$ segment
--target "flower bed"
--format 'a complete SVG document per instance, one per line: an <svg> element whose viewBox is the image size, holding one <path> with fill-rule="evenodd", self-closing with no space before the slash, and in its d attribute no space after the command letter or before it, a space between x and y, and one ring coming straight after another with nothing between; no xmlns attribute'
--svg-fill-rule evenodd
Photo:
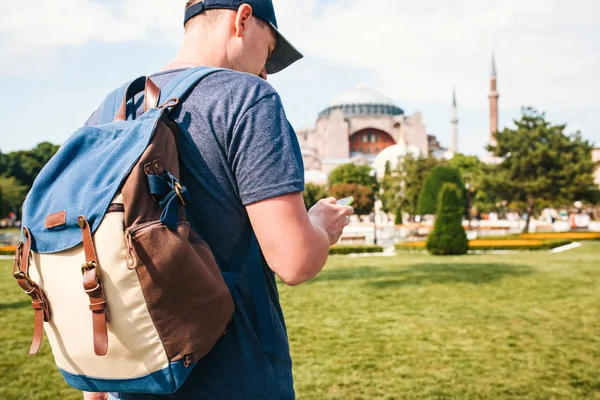
<svg viewBox="0 0 600 400"><path fill-rule="evenodd" d="M559 239L582 240L600 240L600 232L559 232L555 233L535 233L523 234L519 235L520 238L525 239Z"/></svg>
<svg viewBox="0 0 600 400"><path fill-rule="evenodd" d="M331 247L329 251L330 255L340 254L363 253L378 253L383 252L383 248L381 246L373 245L336 245Z"/></svg>
<svg viewBox="0 0 600 400"><path fill-rule="evenodd" d="M539 239L535 240L527 239L509 239L505 240L499 239L483 239L479 240L473 240L469 241L469 246L470 250L548 250L563 246L573 242L570 240L545 240ZM425 250L426 241L414 241L412 242L403 242L396 244L396 250Z"/></svg>
<svg viewBox="0 0 600 400"><path fill-rule="evenodd" d="M0 255L14 255L16 248L15 246L0 246Z"/></svg>

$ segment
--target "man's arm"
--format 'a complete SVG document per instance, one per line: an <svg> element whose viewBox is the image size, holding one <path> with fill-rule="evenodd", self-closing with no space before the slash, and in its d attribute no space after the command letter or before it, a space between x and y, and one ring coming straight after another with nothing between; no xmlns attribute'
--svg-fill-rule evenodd
<svg viewBox="0 0 600 400"><path fill-rule="evenodd" d="M337 242L342 233L343 229L348 223L348 216L354 213L352 207L335 204L335 199L331 198L321 200L307 212L300 192L267 199L246 206L249 217L266 260L271 269L287 284L291 286L298 285L313 278L321 271L328 257L329 247Z"/></svg>

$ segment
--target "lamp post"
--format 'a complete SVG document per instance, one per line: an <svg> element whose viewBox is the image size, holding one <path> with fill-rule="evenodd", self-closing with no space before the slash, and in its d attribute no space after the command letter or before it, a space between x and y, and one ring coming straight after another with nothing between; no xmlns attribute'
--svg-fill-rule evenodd
<svg viewBox="0 0 600 400"><path fill-rule="evenodd" d="M371 169L369 173L369 175L371 178L371 182L373 197L373 214L374 236L374 245L377 245L377 232L376 209L376 203L378 198L376 193L377 191L377 180L376 171L375 169Z"/></svg>

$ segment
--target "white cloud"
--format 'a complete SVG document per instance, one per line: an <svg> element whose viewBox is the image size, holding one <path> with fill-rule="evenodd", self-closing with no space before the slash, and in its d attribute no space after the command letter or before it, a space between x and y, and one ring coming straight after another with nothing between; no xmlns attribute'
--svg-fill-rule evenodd
<svg viewBox="0 0 600 400"><path fill-rule="evenodd" d="M48 60L52 61L52 53L64 46L80 46L95 42L128 42L154 39L167 37L176 40L182 33L182 12L185 1L148 0L106 1L101 2L93 0L3 0L0 4L0 50L3 61L0 65L0 73L17 73L24 70L28 72L35 71L42 72L49 67Z"/></svg>
<svg viewBox="0 0 600 400"><path fill-rule="evenodd" d="M540 108L597 107L600 82L595 76L600 68L600 28L597 19L600 14L600 3L596 0L573 0L568 4L558 0L428 0L410 1L388 0L275 0L279 23L283 33L305 53L347 67L362 68L372 72L378 81L370 83L394 98L414 101L449 102L451 86L457 86L460 106L479 107L487 96L491 50L496 51L502 105L510 108L530 103ZM0 72L19 71L34 60L47 59L54 49L64 46L81 46L95 41L112 42L151 40L159 37L180 38L183 0L130 0L122 1L66 0L3 0L0 6L0 50L4 56Z"/></svg>
<svg viewBox="0 0 600 400"><path fill-rule="evenodd" d="M288 0L280 3L282 24L304 51L316 56L338 61L342 65L350 65L373 70L379 78L377 85L393 97L418 101L449 101L451 86L457 86L461 105L476 106L487 96L491 50L495 49L503 106L531 104L553 107L569 105L594 106L599 104L600 82L595 76L600 66L600 55L595 51L600 45L600 3L596 0L578 0L569 4L556 0L460 0L436 1L361 0L331 3L325 6L315 1Z"/></svg>

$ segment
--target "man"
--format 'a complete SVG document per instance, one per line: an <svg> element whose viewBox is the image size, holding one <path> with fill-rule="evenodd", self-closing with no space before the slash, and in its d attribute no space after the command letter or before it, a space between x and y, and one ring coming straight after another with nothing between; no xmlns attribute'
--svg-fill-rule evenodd
<svg viewBox="0 0 600 400"><path fill-rule="evenodd" d="M160 88L185 68L201 65L234 69L210 75L201 82L173 115L183 133L178 142L182 177L195 202L187 211L190 222L208 243L221 267L227 262L248 218L258 239L266 262L272 271L288 285L298 285L316 276L327 261L329 247L337 242L353 211L352 207L336 205L333 198L322 200L307 212L301 194L304 188L303 163L296 135L286 117L278 93L266 82L267 74L278 72L302 57L278 31L271 0L206 0L202 2L196 0L187 3L184 40L176 59L151 78ZM266 355L261 347L250 285L242 269L234 317L227 333L209 354L198 363L180 390L173 395L157 396L121 393L115 396L124 399L294 399L294 393L288 341L273 274L266 274L278 348ZM86 394L87 398L106 398L105 394ZM94 126L98 118L96 112L87 123Z"/></svg>

